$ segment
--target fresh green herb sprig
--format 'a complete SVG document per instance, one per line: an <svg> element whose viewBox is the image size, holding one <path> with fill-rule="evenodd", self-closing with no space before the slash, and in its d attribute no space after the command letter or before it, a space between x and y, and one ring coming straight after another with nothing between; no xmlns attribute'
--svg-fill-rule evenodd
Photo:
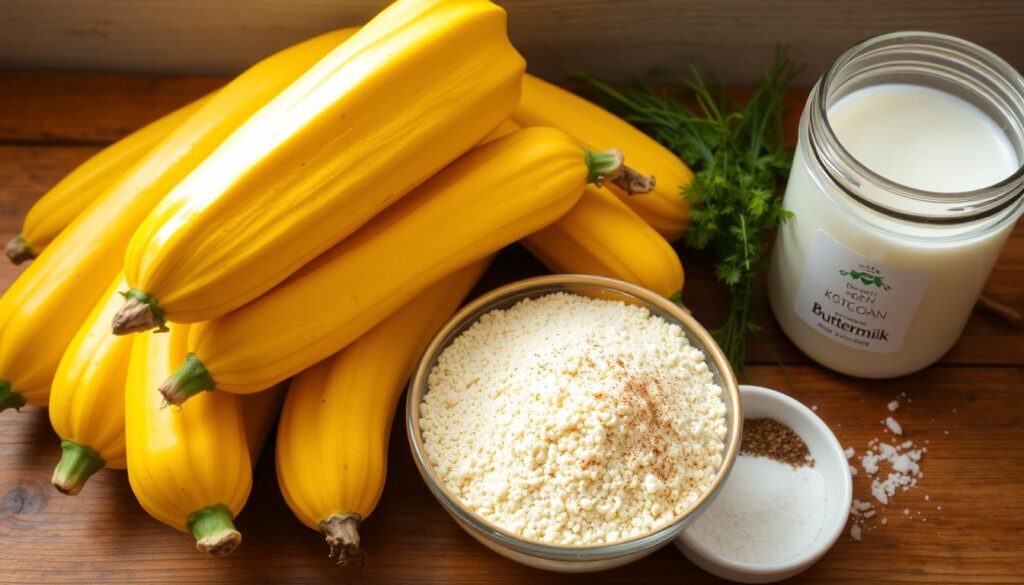
<svg viewBox="0 0 1024 585"><path fill-rule="evenodd" d="M778 189L787 176L793 153L783 146L781 122L786 89L802 69L790 62L786 48L776 48L774 61L746 103L738 103L720 90L712 91L704 81L697 68L691 65L689 76L674 72L660 72L667 80L685 86L697 106L692 108L671 96L659 93L644 84L635 82L620 90L591 75L581 74L576 77L597 91L608 108L646 131L687 163L695 173L694 180L682 188L682 195L691 201L691 227L686 235L686 245L695 249L710 249L714 255L716 277L730 287L730 313L726 323L713 333L738 374L746 380L745 356L747 332L760 339L760 327L753 321L752 308L759 277L768 267L766 236L791 215L783 209Z"/></svg>

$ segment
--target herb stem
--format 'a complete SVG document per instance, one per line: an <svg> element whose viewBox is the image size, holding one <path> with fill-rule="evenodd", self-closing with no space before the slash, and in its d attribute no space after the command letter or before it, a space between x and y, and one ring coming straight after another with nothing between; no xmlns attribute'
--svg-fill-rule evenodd
<svg viewBox="0 0 1024 585"><path fill-rule="evenodd" d="M783 209L778 190L788 173L793 154L782 145L782 111L786 89L801 69L790 62L785 48L777 48L773 62L746 104L738 104L721 90L711 91L696 67L690 66L689 76L673 72L671 78L689 91L696 106L692 108L672 97L660 94L644 84L634 82L620 90L595 77L584 74L576 76L599 93L608 108L640 127L690 165L695 174L691 184L681 186L681 194L691 201L691 227L686 236L686 246L697 250L710 249L715 257L715 274L730 290L730 314L715 336L739 376L746 381L745 355L747 334L760 337L759 328L753 320L753 306L760 276L767 268L767 235L791 215Z"/></svg>

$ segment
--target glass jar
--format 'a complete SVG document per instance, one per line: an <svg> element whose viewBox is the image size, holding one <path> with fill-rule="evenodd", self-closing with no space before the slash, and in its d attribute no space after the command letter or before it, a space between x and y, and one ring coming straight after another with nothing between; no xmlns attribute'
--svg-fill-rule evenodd
<svg viewBox="0 0 1024 585"><path fill-rule="evenodd" d="M798 143L783 205L795 215L779 229L768 275L770 306L786 334L803 352L826 367L855 376L881 379L911 373L934 363L955 344L1024 205L1024 79L1009 64L982 47L954 37L924 32L898 32L875 37L850 48L832 65L811 92L801 118ZM993 184L981 170L992 162L986 139L1005 146L1008 168ZM935 156L947 147L958 151L952 163ZM841 113L844 132L835 132Z"/></svg>

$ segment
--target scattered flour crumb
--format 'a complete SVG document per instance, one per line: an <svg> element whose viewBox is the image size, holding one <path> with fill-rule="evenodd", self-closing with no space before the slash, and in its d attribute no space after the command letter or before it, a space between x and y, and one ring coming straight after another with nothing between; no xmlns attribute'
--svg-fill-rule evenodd
<svg viewBox="0 0 1024 585"><path fill-rule="evenodd" d="M889 402L887 406L889 411L891 412L895 412L900 406L900 404L898 400L894 400L890 402Z"/></svg>

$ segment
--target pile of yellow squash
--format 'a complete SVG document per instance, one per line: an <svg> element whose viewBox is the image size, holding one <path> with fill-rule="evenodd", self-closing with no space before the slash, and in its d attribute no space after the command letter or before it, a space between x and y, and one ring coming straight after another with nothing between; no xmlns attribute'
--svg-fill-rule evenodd
<svg viewBox="0 0 1024 585"><path fill-rule="evenodd" d="M421 350L459 306L500 249L518 241L554 272L611 275L673 297L683 286L683 267L669 243L687 229L688 207L679 190L693 178L681 161L633 127L587 101L524 72L526 63L507 39L505 11L487 0L398 0L361 28L333 31L284 50L259 62L220 89L141 129L85 161L35 204L6 253L15 263L35 259L0 299L0 409L47 405L64 452L52 477L57 490L75 495L100 468L125 469L138 501L155 519L195 536L198 549L219 555L232 551L242 539L232 523L251 491L252 467L279 413L276 470L285 499L300 521L323 534L340 563L361 560L358 526L373 510L384 487L388 433L399 396Z"/></svg>

